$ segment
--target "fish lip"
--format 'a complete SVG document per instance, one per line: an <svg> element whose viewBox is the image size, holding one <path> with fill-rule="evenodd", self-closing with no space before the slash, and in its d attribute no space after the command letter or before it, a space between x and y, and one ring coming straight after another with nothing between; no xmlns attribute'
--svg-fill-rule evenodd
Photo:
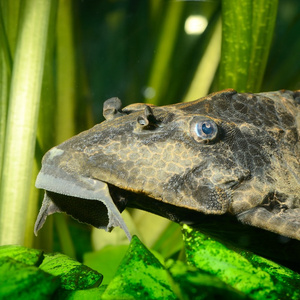
<svg viewBox="0 0 300 300"><path fill-rule="evenodd" d="M120 212L111 197L108 186L105 182L99 180L82 177L79 182L70 174L62 173L62 177L55 176L45 173L42 168L37 177L35 185L38 188L49 192L83 199L84 200L95 200L101 202L106 207L108 219L108 223L104 226L98 227L108 231L117 226L123 229L129 240L131 240L131 236L127 227L122 217ZM45 211L43 205L37 218L37 222L45 215ZM68 214L68 211L63 211ZM59 210L55 211L59 213Z"/></svg>
<svg viewBox="0 0 300 300"><path fill-rule="evenodd" d="M69 196L81 198L89 200L100 200L95 194L95 190L84 188L81 183L80 185L74 183L74 179L72 177L69 179L62 178L46 174L41 171L38 174L35 185L37 188L52 192ZM107 184L103 182L97 179L97 182Z"/></svg>

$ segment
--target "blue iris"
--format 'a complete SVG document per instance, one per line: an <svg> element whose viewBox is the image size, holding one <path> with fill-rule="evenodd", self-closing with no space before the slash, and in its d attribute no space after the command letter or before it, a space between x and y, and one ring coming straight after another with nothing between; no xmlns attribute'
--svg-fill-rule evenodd
<svg viewBox="0 0 300 300"><path fill-rule="evenodd" d="M206 133L204 134L209 135L213 133L214 129L208 122L204 122L202 125L202 129L203 133Z"/></svg>
<svg viewBox="0 0 300 300"><path fill-rule="evenodd" d="M196 135L204 140L211 140L215 138L217 134L218 128L217 130L217 125L211 120L207 120L203 121L197 122L195 127L194 128Z"/></svg>

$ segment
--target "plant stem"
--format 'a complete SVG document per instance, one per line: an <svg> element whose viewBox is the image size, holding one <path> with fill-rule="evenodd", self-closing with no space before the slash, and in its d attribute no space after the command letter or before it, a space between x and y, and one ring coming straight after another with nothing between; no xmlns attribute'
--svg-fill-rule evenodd
<svg viewBox="0 0 300 300"><path fill-rule="evenodd" d="M19 27L18 37L14 61L9 102L5 143L1 190L0 194L1 200L0 223L0 244L23 244L26 225L26 217L29 196L34 154L36 137L36 131L44 63L49 17L51 5L51 0L25 0Z"/></svg>
<svg viewBox="0 0 300 300"><path fill-rule="evenodd" d="M222 0L222 18L223 22L222 37L222 49L220 69L220 81L219 89L231 88L236 89L240 92L256 92L260 91L261 82L264 74L273 34L277 11L278 0Z"/></svg>
<svg viewBox="0 0 300 300"><path fill-rule="evenodd" d="M169 65L174 48L175 43L182 14L184 6L184 1L180 2L171 2L167 10L167 14L165 18L163 26L159 40L158 46L150 74L150 78L148 84L148 88L151 88L154 92L154 97L147 98L146 101L150 101L151 103L156 105L158 104L159 96L163 94L162 91L164 90L166 79L169 69Z"/></svg>
<svg viewBox="0 0 300 300"><path fill-rule="evenodd" d="M215 27L214 32L206 49L202 57L194 76L189 89L186 96L185 95L184 102L191 101L202 97L207 95L208 93L217 69L218 65L220 61L221 46L221 20L219 20Z"/></svg>
<svg viewBox="0 0 300 300"><path fill-rule="evenodd" d="M7 112L8 102L9 86L11 77L11 73L12 63L10 50L4 23L2 6L0 4L0 85L1 89L0 96L0 183L1 183L4 148L6 129Z"/></svg>
<svg viewBox="0 0 300 300"><path fill-rule="evenodd" d="M72 1L66 0L60 0L58 5L57 24L57 90L56 123L56 143L59 144L75 134L75 127L76 83L75 47L74 45L73 26ZM54 222L56 226L62 247L64 253L72 257L75 257L75 250L66 221L66 217L58 215L54 217Z"/></svg>
<svg viewBox="0 0 300 300"><path fill-rule="evenodd" d="M72 1L66 0L60 0L59 2L57 20L57 103L56 124L57 128L56 137L56 143L61 143L75 134L75 114L76 92L75 94L76 86L76 75L74 41L73 32L72 5Z"/></svg>

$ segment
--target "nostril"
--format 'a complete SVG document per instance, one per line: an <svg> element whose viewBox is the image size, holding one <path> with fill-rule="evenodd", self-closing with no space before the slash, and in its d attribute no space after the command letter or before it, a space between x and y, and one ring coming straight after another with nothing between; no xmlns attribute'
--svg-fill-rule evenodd
<svg viewBox="0 0 300 300"><path fill-rule="evenodd" d="M146 126L150 123L149 122L147 118L144 117L146 116L140 116L137 118L137 123L138 121L139 125L144 126Z"/></svg>
<svg viewBox="0 0 300 300"><path fill-rule="evenodd" d="M114 118L122 115L121 111L122 103L120 99L116 97L114 97L105 101L103 105L103 115L106 120L110 120L114 119Z"/></svg>

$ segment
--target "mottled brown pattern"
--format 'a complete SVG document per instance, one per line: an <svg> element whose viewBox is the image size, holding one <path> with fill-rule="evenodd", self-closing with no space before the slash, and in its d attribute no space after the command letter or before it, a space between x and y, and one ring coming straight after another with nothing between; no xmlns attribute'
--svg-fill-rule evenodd
<svg viewBox="0 0 300 300"><path fill-rule="evenodd" d="M70 196L79 197L66 187L55 190L55 181L62 178L86 189L84 178L108 184L113 201L121 211L125 206L138 207L161 215L176 221L188 221L189 212L197 212L207 214L230 214L236 216L241 222L300 240L300 115L299 92L281 91L256 94L240 94L233 90L225 90L189 103L182 103L160 107L135 104L122 109L118 100L114 98L105 103L105 121L57 146L49 151L43 159L43 166L37 182L37 187L57 193L66 193ZM45 173L55 179L49 184L42 180ZM94 223L86 218L83 222ZM105 221L102 226L96 226L105 228Z"/></svg>

